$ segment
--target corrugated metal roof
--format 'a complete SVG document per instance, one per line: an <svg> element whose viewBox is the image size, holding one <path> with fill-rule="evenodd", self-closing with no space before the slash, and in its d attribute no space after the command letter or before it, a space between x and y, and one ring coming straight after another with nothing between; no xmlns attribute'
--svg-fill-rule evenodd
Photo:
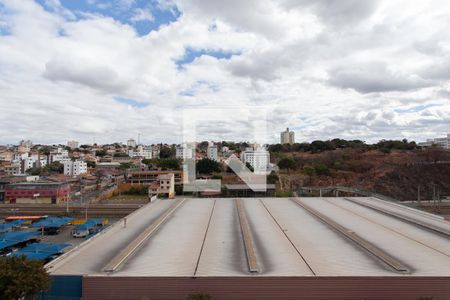
<svg viewBox="0 0 450 300"><path fill-rule="evenodd" d="M288 198L242 198L242 205L249 231L247 238L251 239L258 271L250 274L243 240L242 229L237 212L235 199L227 198L206 199L188 198L174 210L174 200L159 200L145 206L127 217L127 227L120 222L48 265L50 272L54 274L83 274L125 277L130 276L184 276L193 277L218 276L399 276L398 272L389 267L381 258L386 257L406 267L408 272L400 276L450 276L450 240L440 233L395 216L397 214L449 230L450 223L432 215L373 198L296 198L305 208ZM140 247L113 273L105 273L101 269L166 211L170 213L165 222L154 232L143 240ZM377 250L375 254L369 251L307 210L306 205L326 218L356 236L369 246ZM370 203L388 211L391 215L359 204L352 200Z"/></svg>

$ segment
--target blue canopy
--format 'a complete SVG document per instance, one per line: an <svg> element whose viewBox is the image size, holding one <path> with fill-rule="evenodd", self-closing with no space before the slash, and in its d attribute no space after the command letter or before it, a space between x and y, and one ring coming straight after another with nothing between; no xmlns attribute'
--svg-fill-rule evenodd
<svg viewBox="0 0 450 300"><path fill-rule="evenodd" d="M20 250L13 253L12 255L16 256L20 256L24 255L30 260L43 260L48 258L54 255L60 254L64 248L70 246L70 244L48 244L34 243Z"/></svg>
<svg viewBox="0 0 450 300"><path fill-rule="evenodd" d="M89 219L91 220L87 220L85 223L75 226L75 230L79 231L83 231L88 230L95 227L100 224L101 224L101 220L95 219Z"/></svg>
<svg viewBox="0 0 450 300"><path fill-rule="evenodd" d="M60 218L56 217L49 217L45 219L34 223L30 226L35 227L54 228L58 228L69 223L69 222L73 220L73 218L63 217Z"/></svg>
<svg viewBox="0 0 450 300"><path fill-rule="evenodd" d="M28 240L32 237L34 236L38 236L40 232L34 231L32 232L6 232L2 234L0 234L0 250L7 248Z"/></svg>
<svg viewBox="0 0 450 300"><path fill-rule="evenodd" d="M14 220L14 221L2 224L0 224L0 232L2 232L6 231L11 228L20 226L21 224L25 222L25 220Z"/></svg>

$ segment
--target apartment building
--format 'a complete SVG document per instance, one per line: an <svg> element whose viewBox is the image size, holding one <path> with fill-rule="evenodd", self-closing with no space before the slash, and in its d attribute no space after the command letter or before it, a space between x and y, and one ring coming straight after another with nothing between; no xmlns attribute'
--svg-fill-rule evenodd
<svg viewBox="0 0 450 300"><path fill-rule="evenodd" d="M419 143L419 146L426 147L430 147L434 145L436 145L445 149L450 150L450 134L447 134L447 137L439 138L429 139L428 138L426 142Z"/></svg>
<svg viewBox="0 0 450 300"><path fill-rule="evenodd" d="M218 161L218 147L214 145L210 145L207 150L207 157L212 160L217 161Z"/></svg>
<svg viewBox="0 0 450 300"><path fill-rule="evenodd" d="M69 153L68 151L63 149L64 148L59 148L55 151L50 152L49 158L48 161L49 164L57 161L62 163L66 161L70 161Z"/></svg>
<svg viewBox="0 0 450 300"><path fill-rule="evenodd" d="M29 169L35 167L45 167L47 164L47 156L42 156L37 154L33 154L33 155L27 157L21 161L22 167L22 171L25 172Z"/></svg>
<svg viewBox="0 0 450 300"><path fill-rule="evenodd" d="M128 155L133 158L134 157L141 157L147 159L152 159L153 157L153 151L152 146L144 146L140 145L138 146L137 146L136 150L130 150L128 151Z"/></svg>
<svg viewBox="0 0 450 300"><path fill-rule="evenodd" d="M255 175L256 174L265 174L268 172L268 168L270 164L270 155L269 151L268 151L263 148L259 148L255 150L251 148L247 148L245 151L241 152L241 160L244 164L248 163L253 167Z"/></svg>
<svg viewBox="0 0 450 300"><path fill-rule="evenodd" d="M68 160L70 161L65 161L63 162L64 166L64 174L69 177L75 177L87 172L87 163L83 161L78 160L74 161Z"/></svg>
<svg viewBox="0 0 450 300"><path fill-rule="evenodd" d="M185 144L184 145L176 147L176 158L179 159L190 159L195 158L195 145Z"/></svg>

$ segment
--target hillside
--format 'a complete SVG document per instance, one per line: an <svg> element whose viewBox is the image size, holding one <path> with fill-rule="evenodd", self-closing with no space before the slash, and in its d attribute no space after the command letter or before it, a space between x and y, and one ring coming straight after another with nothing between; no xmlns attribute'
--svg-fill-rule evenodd
<svg viewBox="0 0 450 300"><path fill-rule="evenodd" d="M339 185L355 187L380 193L401 200L416 200L419 185L422 199L432 199L434 190L442 196L450 196L450 152L439 149L415 150L395 150L391 151L348 149L337 149L318 153L304 152L274 153L274 158L277 163L284 159L292 159L293 163L291 167L280 171L280 189L285 190L295 190L302 186L310 186L314 187Z"/></svg>

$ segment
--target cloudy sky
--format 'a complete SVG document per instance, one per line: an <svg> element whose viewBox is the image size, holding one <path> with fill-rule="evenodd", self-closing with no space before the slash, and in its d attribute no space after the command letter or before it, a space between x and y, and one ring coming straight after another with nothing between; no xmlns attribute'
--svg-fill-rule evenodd
<svg viewBox="0 0 450 300"><path fill-rule="evenodd" d="M240 109L245 110L241 120L226 121L222 115L215 121L199 127L198 139L221 139L251 140L252 123L247 120L253 111L266 110L268 141L277 142L280 131L288 126L296 132L297 141L335 138L361 139L371 142L384 138L403 138L421 140L450 133L450 1L302 0L172 0L0 0L0 144L16 143L21 139L30 139L37 143L63 143L72 138L84 143L124 141L141 133L142 142L181 142L183 110L190 109L216 112Z"/></svg>

